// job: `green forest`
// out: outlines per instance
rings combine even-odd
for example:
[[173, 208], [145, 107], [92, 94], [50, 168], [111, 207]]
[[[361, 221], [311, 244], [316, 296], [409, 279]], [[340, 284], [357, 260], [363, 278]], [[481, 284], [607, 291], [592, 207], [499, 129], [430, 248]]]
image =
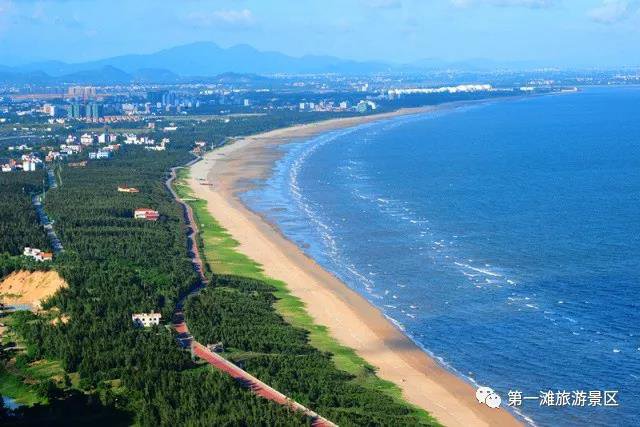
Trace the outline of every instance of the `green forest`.
[[[1, 425], [70, 424], [80, 420], [99, 425], [234, 425], [311, 425], [312, 419], [256, 396], [229, 377], [192, 358], [189, 351], [181, 349], [170, 326], [175, 304], [196, 284], [197, 278], [187, 252], [186, 228], [181, 207], [172, 198], [164, 185], [171, 167], [187, 163], [192, 157], [187, 150], [200, 134], [213, 138], [213, 129], [182, 133], [166, 152], [150, 152], [128, 146], [109, 160], [89, 162], [85, 168], [60, 167], [57, 174], [62, 184], [46, 193], [45, 208], [65, 249], [52, 264], [69, 285], [43, 304], [43, 310], [36, 314], [28, 312], [13, 313], [10, 321], [17, 334], [24, 340], [25, 348], [16, 358], [3, 352], [4, 361], [28, 370], [44, 362], [59, 366], [58, 375], [40, 379], [35, 387], [42, 402], [21, 407], [10, 416], [0, 407]], [[430, 425], [434, 422], [384, 391], [362, 386], [358, 378], [335, 367], [332, 355], [310, 346], [308, 332], [286, 322], [274, 308], [277, 298], [271, 285], [262, 281], [214, 273], [210, 288], [188, 300], [185, 310], [193, 334], [204, 343], [223, 341], [232, 360], [282, 392], [340, 425]], [[35, 174], [31, 185], [13, 183], [17, 205], [10, 205], [0, 224], [14, 226], [0, 238], [0, 261], [10, 265], [21, 245], [47, 245], [44, 234], [32, 215], [28, 194], [40, 188]], [[247, 134], [291, 123], [289, 117], [253, 117], [241, 126], [214, 130], [223, 141], [225, 135]], [[144, 329], [134, 328], [131, 313], [155, 311], [162, 313], [162, 325]], [[159, 211], [159, 221], [133, 219], [135, 208], [149, 208]], [[22, 237], [15, 237], [15, 208], [25, 211], [19, 226]], [[119, 193], [116, 187], [124, 185], [140, 189], [139, 193]], [[4, 201], [9, 186], [0, 187]], [[361, 375], [376, 376], [371, 369]]]
[[[382, 392], [361, 386], [353, 375], [337, 369], [333, 363], [331, 354], [320, 352], [309, 344], [306, 331], [292, 326], [283, 320], [274, 309], [276, 289], [265, 282], [243, 277], [214, 275], [209, 287], [187, 301], [185, 308], [186, 319], [194, 336], [202, 343], [212, 343], [223, 342], [230, 358], [254, 375], [295, 400], [311, 408], [339, 425], [383, 425], [394, 426], [437, 425], [417, 415], [414, 409], [403, 403], [398, 402]], [[376, 375], [371, 370], [360, 375]]]
[[21, 269], [31, 270], [48, 268], [49, 267], [21, 256], [25, 247], [33, 247], [48, 251], [50, 246], [43, 228], [39, 225], [37, 215], [32, 204], [31, 195], [42, 193], [45, 175], [43, 169], [27, 173], [0, 173], [0, 279], [13, 271]]
[[49, 247], [45, 234], [42, 228], [38, 226], [38, 220], [31, 201], [31, 194], [41, 193], [43, 189], [44, 171], [42, 169], [27, 173], [0, 173], [0, 232], [0, 254], [18, 255], [22, 254], [24, 247], [27, 246], [45, 249]]
[[[275, 404], [254, 396], [227, 377], [192, 361], [190, 355], [178, 346], [170, 329], [163, 326], [137, 330], [130, 319], [133, 312], [161, 310], [164, 323], [170, 324], [171, 313], [180, 294], [190, 289], [196, 279], [187, 255], [185, 232], [181, 209], [171, 198], [164, 185], [168, 168], [190, 160], [186, 150], [158, 153], [132, 150], [110, 161], [92, 162], [85, 168], [63, 168], [61, 174], [64, 184], [46, 195], [45, 206], [66, 249], [56, 260], [57, 269], [70, 286], [42, 305], [45, 310], [37, 315], [25, 312], [16, 319], [15, 328], [27, 343], [26, 353], [20, 357], [23, 364], [41, 360], [58, 360], [66, 373], [78, 375], [77, 384], [69, 385], [62, 381], [54, 382], [44, 391], [50, 404], [19, 408], [16, 415], [2, 421], [10, 425], [55, 424], [70, 402], [78, 403], [77, 391], [81, 391], [83, 405], [101, 410], [91, 410], [95, 423], [103, 425], [173, 425], [176, 419], [187, 425], [306, 425], [309, 420]], [[156, 208], [162, 216], [156, 223], [133, 219], [133, 210], [138, 207]], [[140, 189], [138, 194], [119, 193], [116, 186], [125, 184]], [[69, 322], [51, 322], [64, 316]]]

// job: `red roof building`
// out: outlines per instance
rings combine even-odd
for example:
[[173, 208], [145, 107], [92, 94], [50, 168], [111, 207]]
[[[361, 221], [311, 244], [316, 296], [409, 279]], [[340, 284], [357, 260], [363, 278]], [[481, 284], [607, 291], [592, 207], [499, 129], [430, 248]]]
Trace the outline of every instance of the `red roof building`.
[[159, 215], [158, 211], [146, 208], [140, 208], [135, 210], [134, 214], [134, 218], [137, 219], [142, 219], [150, 221], [156, 221], [159, 219]]

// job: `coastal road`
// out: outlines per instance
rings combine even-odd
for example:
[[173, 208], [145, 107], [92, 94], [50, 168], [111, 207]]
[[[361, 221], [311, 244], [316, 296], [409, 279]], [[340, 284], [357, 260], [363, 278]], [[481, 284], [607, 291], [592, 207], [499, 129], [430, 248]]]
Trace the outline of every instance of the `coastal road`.
[[[335, 424], [276, 390], [218, 354], [211, 351], [205, 346], [195, 340], [191, 334], [185, 321], [183, 310], [184, 301], [189, 297], [197, 294], [209, 283], [205, 273], [205, 268], [196, 239], [198, 228], [192, 208], [179, 197], [172, 186], [176, 178], [177, 168], [172, 168], [170, 176], [165, 183], [168, 190], [173, 197], [183, 208], [185, 222], [187, 226], [188, 250], [195, 270], [198, 275], [199, 280], [195, 287], [177, 304], [172, 321], [172, 325], [177, 334], [178, 343], [184, 348], [191, 348], [192, 354], [205, 361], [220, 371], [229, 375], [245, 387], [251, 390], [254, 394], [307, 415], [313, 420], [313, 425], [317, 427], [337, 427]], [[188, 167], [201, 159], [197, 158], [183, 166]]]

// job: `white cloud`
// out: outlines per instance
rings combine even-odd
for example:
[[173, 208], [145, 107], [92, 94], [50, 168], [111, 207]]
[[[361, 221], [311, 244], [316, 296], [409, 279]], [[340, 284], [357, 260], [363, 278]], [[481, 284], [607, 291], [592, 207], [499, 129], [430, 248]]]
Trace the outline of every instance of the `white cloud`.
[[449, 0], [454, 6], [462, 8], [477, 5], [487, 5], [501, 7], [521, 7], [533, 9], [540, 9], [553, 7], [558, 4], [560, 0]]
[[604, 0], [602, 4], [599, 6], [590, 10], [588, 14], [593, 21], [604, 24], [614, 24], [630, 18], [640, 10], [640, 1], [618, 0]]
[[228, 28], [231, 27], [242, 28], [252, 26], [256, 20], [250, 9], [242, 9], [240, 10], [219, 10], [207, 13], [208, 12], [202, 12], [192, 13], [187, 16], [187, 20], [192, 24], [201, 27], [223, 26]]

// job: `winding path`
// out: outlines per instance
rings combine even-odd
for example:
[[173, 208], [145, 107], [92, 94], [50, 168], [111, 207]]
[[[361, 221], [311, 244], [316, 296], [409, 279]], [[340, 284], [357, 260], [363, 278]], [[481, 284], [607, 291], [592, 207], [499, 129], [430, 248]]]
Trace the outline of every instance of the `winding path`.
[[337, 427], [335, 424], [276, 390], [218, 354], [211, 351], [205, 346], [195, 340], [190, 333], [184, 318], [183, 307], [184, 301], [189, 297], [198, 293], [209, 283], [206, 276], [204, 263], [200, 254], [197, 239], [198, 228], [192, 208], [179, 197], [173, 188], [173, 184], [176, 178], [176, 171], [181, 168], [190, 166], [201, 159], [197, 158], [183, 166], [172, 168], [170, 176], [165, 183], [166, 187], [173, 197], [183, 208], [184, 219], [187, 226], [188, 252], [195, 270], [199, 277], [198, 282], [191, 292], [182, 298], [176, 307], [171, 324], [177, 333], [177, 339], [182, 348], [190, 348], [193, 354], [211, 365], [220, 371], [226, 373], [257, 395], [302, 413], [312, 418], [314, 426], [323, 427]]

